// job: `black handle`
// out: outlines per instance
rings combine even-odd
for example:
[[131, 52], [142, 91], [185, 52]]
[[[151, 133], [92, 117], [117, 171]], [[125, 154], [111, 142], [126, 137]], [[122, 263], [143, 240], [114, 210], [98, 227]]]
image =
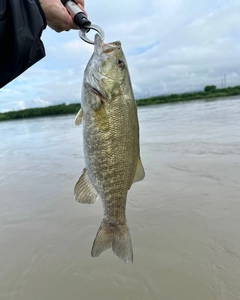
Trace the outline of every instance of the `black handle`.
[[61, 0], [62, 3], [65, 7], [66, 2], [70, 1], [68, 0]]
[[81, 12], [77, 13], [74, 17], [74, 21], [80, 28], [84, 28], [84, 27], [92, 25], [91, 24], [91, 23], [87, 18], [83, 12]]
[[[70, 0], [61, 0], [62, 3], [66, 8], [68, 10], [74, 21], [81, 29], [91, 25], [91, 23], [87, 18], [86, 16], [83, 12], [77, 5], [74, 1]], [[89, 30], [88, 28], [87, 32]]]

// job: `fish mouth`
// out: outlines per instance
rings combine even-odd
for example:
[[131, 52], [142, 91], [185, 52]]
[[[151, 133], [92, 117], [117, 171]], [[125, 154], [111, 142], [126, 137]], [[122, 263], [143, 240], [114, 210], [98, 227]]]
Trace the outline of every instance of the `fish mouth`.
[[122, 48], [121, 47], [121, 42], [119, 41], [109, 43], [105, 44], [103, 41], [103, 40], [99, 34], [97, 34], [95, 35], [94, 44], [94, 51], [99, 54], [102, 52], [107, 53], [113, 52], [114, 50]]
[[91, 88], [91, 91], [96, 95], [97, 95], [102, 98], [106, 99], [108, 98], [101, 86], [99, 82], [99, 80], [93, 72], [92, 74], [92, 78], [93, 80], [91, 86], [90, 84]]
[[103, 43], [103, 41], [100, 35], [99, 34], [95, 34], [94, 43], [94, 50], [100, 49]]
[[92, 87], [91, 90], [92, 92], [102, 98], [106, 98], [105, 97], [98, 89]]
[[90, 90], [91, 90], [92, 93], [100, 97], [100, 98], [104, 98], [105, 100], [106, 96], [107, 95], [104, 95], [102, 91], [101, 91], [99, 86], [96, 87], [95, 83], [93, 88], [93, 83], [87, 82], [85, 82], [84, 85], [84, 87]]

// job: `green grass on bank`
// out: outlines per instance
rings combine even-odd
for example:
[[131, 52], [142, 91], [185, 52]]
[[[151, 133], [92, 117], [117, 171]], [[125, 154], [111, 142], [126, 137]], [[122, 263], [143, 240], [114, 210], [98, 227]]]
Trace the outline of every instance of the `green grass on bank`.
[[[151, 97], [137, 100], [137, 106], [142, 106], [159, 104], [180, 102], [187, 101], [215, 98], [226, 97], [240, 95], [240, 86], [231, 87], [220, 89], [218, 89], [214, 86], [206, 86], [204, 90], [199, 92], [178, 94], [174, 94], [162, 96]], [[41, 108], [31, 108], [17, 111], [13, 111], [2, 113], [0, 113], [0, 121], [3, 121], [15, 119], [21, 119], [37, 117], [50, 116], [64, 115], [71, 114], [76, 114], [80, 108], [80, 104], [68, 104], [70, 105], [63, 104], [52, 106], [45, 107]]]

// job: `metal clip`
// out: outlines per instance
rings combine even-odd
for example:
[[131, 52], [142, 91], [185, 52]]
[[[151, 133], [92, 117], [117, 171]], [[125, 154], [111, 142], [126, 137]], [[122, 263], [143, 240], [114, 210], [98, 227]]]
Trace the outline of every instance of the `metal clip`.
[[80, 28], [79, 35], [81, 39], [88, 43], [93, 44], [94, 44], [94, 41], [90, 40], [87, 36], [86, 38], [86, 33], [90, 31], [92, 29], [96, 31], [100, 34], [101, 38], [104, 39], [105, 34], [101, 27], [91, 24], [91, 23], [87, 18], [83, 12], [75, 2], [70, 0], [61, 0], [62, 4], [65, 5], [66, 8], [72, 17], [74, 21], [78, 26]]
[[97, 26], [99, 25], [94, 25], [92, 24], [88, 26], [84, 26], [86, 27], [80, 29], [79, 34], [80, 38], [86, 42], [90, 44], [94, 44], [94, 41], [90, 40], [86, 35], [87, 31], [88, 33], [90, 29], [97, 31], [100, 35], [102, 39], [103, 40], [105, 36], [104, 32], [101, 27]]

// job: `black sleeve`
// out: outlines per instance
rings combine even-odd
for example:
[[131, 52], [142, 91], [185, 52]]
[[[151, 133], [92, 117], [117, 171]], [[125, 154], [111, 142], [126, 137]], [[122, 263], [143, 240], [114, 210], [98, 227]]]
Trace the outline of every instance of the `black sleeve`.
[[45, 16], [40, 5], [39, 0], [0, 0], [0, 88], [1, 88], [18, 76], [35, 63], [45, 56], [45, 52], [43, 44], [40, 38], [43, 30], [46, 28], [46, 21]]

